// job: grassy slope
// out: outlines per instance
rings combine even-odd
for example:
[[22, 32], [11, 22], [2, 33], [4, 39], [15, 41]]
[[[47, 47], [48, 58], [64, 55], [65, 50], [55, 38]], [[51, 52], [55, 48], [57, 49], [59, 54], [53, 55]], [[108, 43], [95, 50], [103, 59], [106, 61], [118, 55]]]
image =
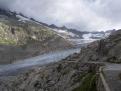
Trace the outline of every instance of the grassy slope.
[[81, 85], [73, 90], [74, 91], [97, 91], [96, 88], [96, 77], [95, 73], [90, 73], [86, 74], [86, 76], [82, 78], [85, 78], [82, 80], [82, 84], [79, 84]]

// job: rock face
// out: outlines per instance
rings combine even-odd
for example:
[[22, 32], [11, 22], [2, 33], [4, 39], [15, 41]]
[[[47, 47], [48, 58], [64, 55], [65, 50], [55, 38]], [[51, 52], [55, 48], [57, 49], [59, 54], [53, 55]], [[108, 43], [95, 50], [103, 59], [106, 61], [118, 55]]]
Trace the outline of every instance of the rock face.
[[112, 33], [108, 38], [100, 40], [101, 41], [97, 41], [92, 43], [85, 48], [82, 48], [80, 55], [80, 61], [93, 61], [104, 62], [108, 62], [121, 63], [121, 30], [117, 30], [119, 31], [113, 32]]
[[34, 56], [36, 56], [42, 53], [44, 53], [50, 51], [62, 49], [68, 48], [73, 46], [67, 41], [61, 37], [59, 36], [48, 27], [45, 26], [41, 24], [39, 24], [35, 22], [30, 20], [28, 21], [20, 21], [14, 16], [15, 17], [7, 16], [8, 14], [6, 15], [0, 15], [0, 60], [1, 58], [0, 63], [3, 64], [10, 63], [16, 60], [21, 59], [28, 58]]

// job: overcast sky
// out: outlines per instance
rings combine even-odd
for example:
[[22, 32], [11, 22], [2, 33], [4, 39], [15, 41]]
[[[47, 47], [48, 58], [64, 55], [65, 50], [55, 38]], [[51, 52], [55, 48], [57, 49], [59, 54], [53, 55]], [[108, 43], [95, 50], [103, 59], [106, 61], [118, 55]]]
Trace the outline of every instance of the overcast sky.
[[25, 15], [29, 17], [35, 18], [36, 20], [50, 24], [55, 24], [59, 26], [65, 25], [69, 27], [78, 29], [81, 31], [87, 31], [85, 30], [92, 31], [99, 31], [113, 29], [117, 29], [121, 28], [121, 0], [0, 0], [0, 6], [4, 8], [8, 8], [13, 11], [15, 11], [19, 13], [23, 13]]

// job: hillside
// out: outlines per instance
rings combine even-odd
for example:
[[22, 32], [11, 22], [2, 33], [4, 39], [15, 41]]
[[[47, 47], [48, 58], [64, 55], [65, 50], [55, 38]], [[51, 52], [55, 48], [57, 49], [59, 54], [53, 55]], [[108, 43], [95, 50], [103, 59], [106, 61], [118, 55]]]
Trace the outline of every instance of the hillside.
[[[24, 90], [25, 91], [48, 91], [96, 91], [96, 75], [95, 73], [99, 66], [103, 64], [97, 64], [97, 65], [93, 62], [110, 62], [119, 63], [121, 62], [120, 58], [121, 56], [120, 52], [121, 46], [120, 48], [121, 40], [121, 30], [119, 30], [117, 31], [112, 33], [108, 38], [97, 41], [90, 44], [86, 47], [82, 48], [81, 52], [78, 54], [73, 54], [59, 62], [54, 63], [41, 67], [32, 68], [31, 70], [19, 76], [12, 76], [9, 78], [2, 80], [4, 79], [1, 79], [1, 83], [2, 83], [0, 88], [5, 90], [8, 89], [9, 89], [9, 91], [17, 90], [20, 91]], [[94, 63], [89, 63], [92, 62]]]
[[120, 48], [121, 44], [121, 30], [117, 30], [116, 32], [112, 32], [112, 33], [108, 38], [100, 40], [101, 41], [97, 41], [92, 43], [85, 48], [82, 49], [80, 55], [80, 61], [84, 61], [84, 62], [88, 61], [92, 61], [105, 62], [120, 63], [121, 63], [121, 58], [120, 60], [121, 56], [121, 46]]
[[0, 60], [1, 58], [0, 63], [2, 64], [11, 63], [15, 61], [15, 60], [28, 58], [39, 55], [40, 54], [45, 53], [50, 51], [59, 50], [72, 47], [72, 45], [67, 41], [61, 37], [56, 34], [56, 33], [52, 31], [52, 29], [48, 27], [31, 20], [22, 20], [22, 18], [18, 18], [21, 16], [19, 14], [19, 17], [12, 12], [8, 12], [3, 10], [0, 10]]

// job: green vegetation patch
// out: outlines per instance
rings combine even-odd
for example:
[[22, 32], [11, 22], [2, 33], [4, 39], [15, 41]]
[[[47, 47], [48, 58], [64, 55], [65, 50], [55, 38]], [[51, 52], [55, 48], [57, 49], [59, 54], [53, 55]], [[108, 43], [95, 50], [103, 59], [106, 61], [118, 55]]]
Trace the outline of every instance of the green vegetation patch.
[[88, 73], [82, 80], [82, 84], [79, 84], [81, 85], [73, 90], [74, 91], [97, 91], [96, 88], [96, 74], [94, 73]]
[[0, 37], [0, 44], [11, 45], [16, 45], [16, 41], [15, 41], [11, 39], [1, 39]]

